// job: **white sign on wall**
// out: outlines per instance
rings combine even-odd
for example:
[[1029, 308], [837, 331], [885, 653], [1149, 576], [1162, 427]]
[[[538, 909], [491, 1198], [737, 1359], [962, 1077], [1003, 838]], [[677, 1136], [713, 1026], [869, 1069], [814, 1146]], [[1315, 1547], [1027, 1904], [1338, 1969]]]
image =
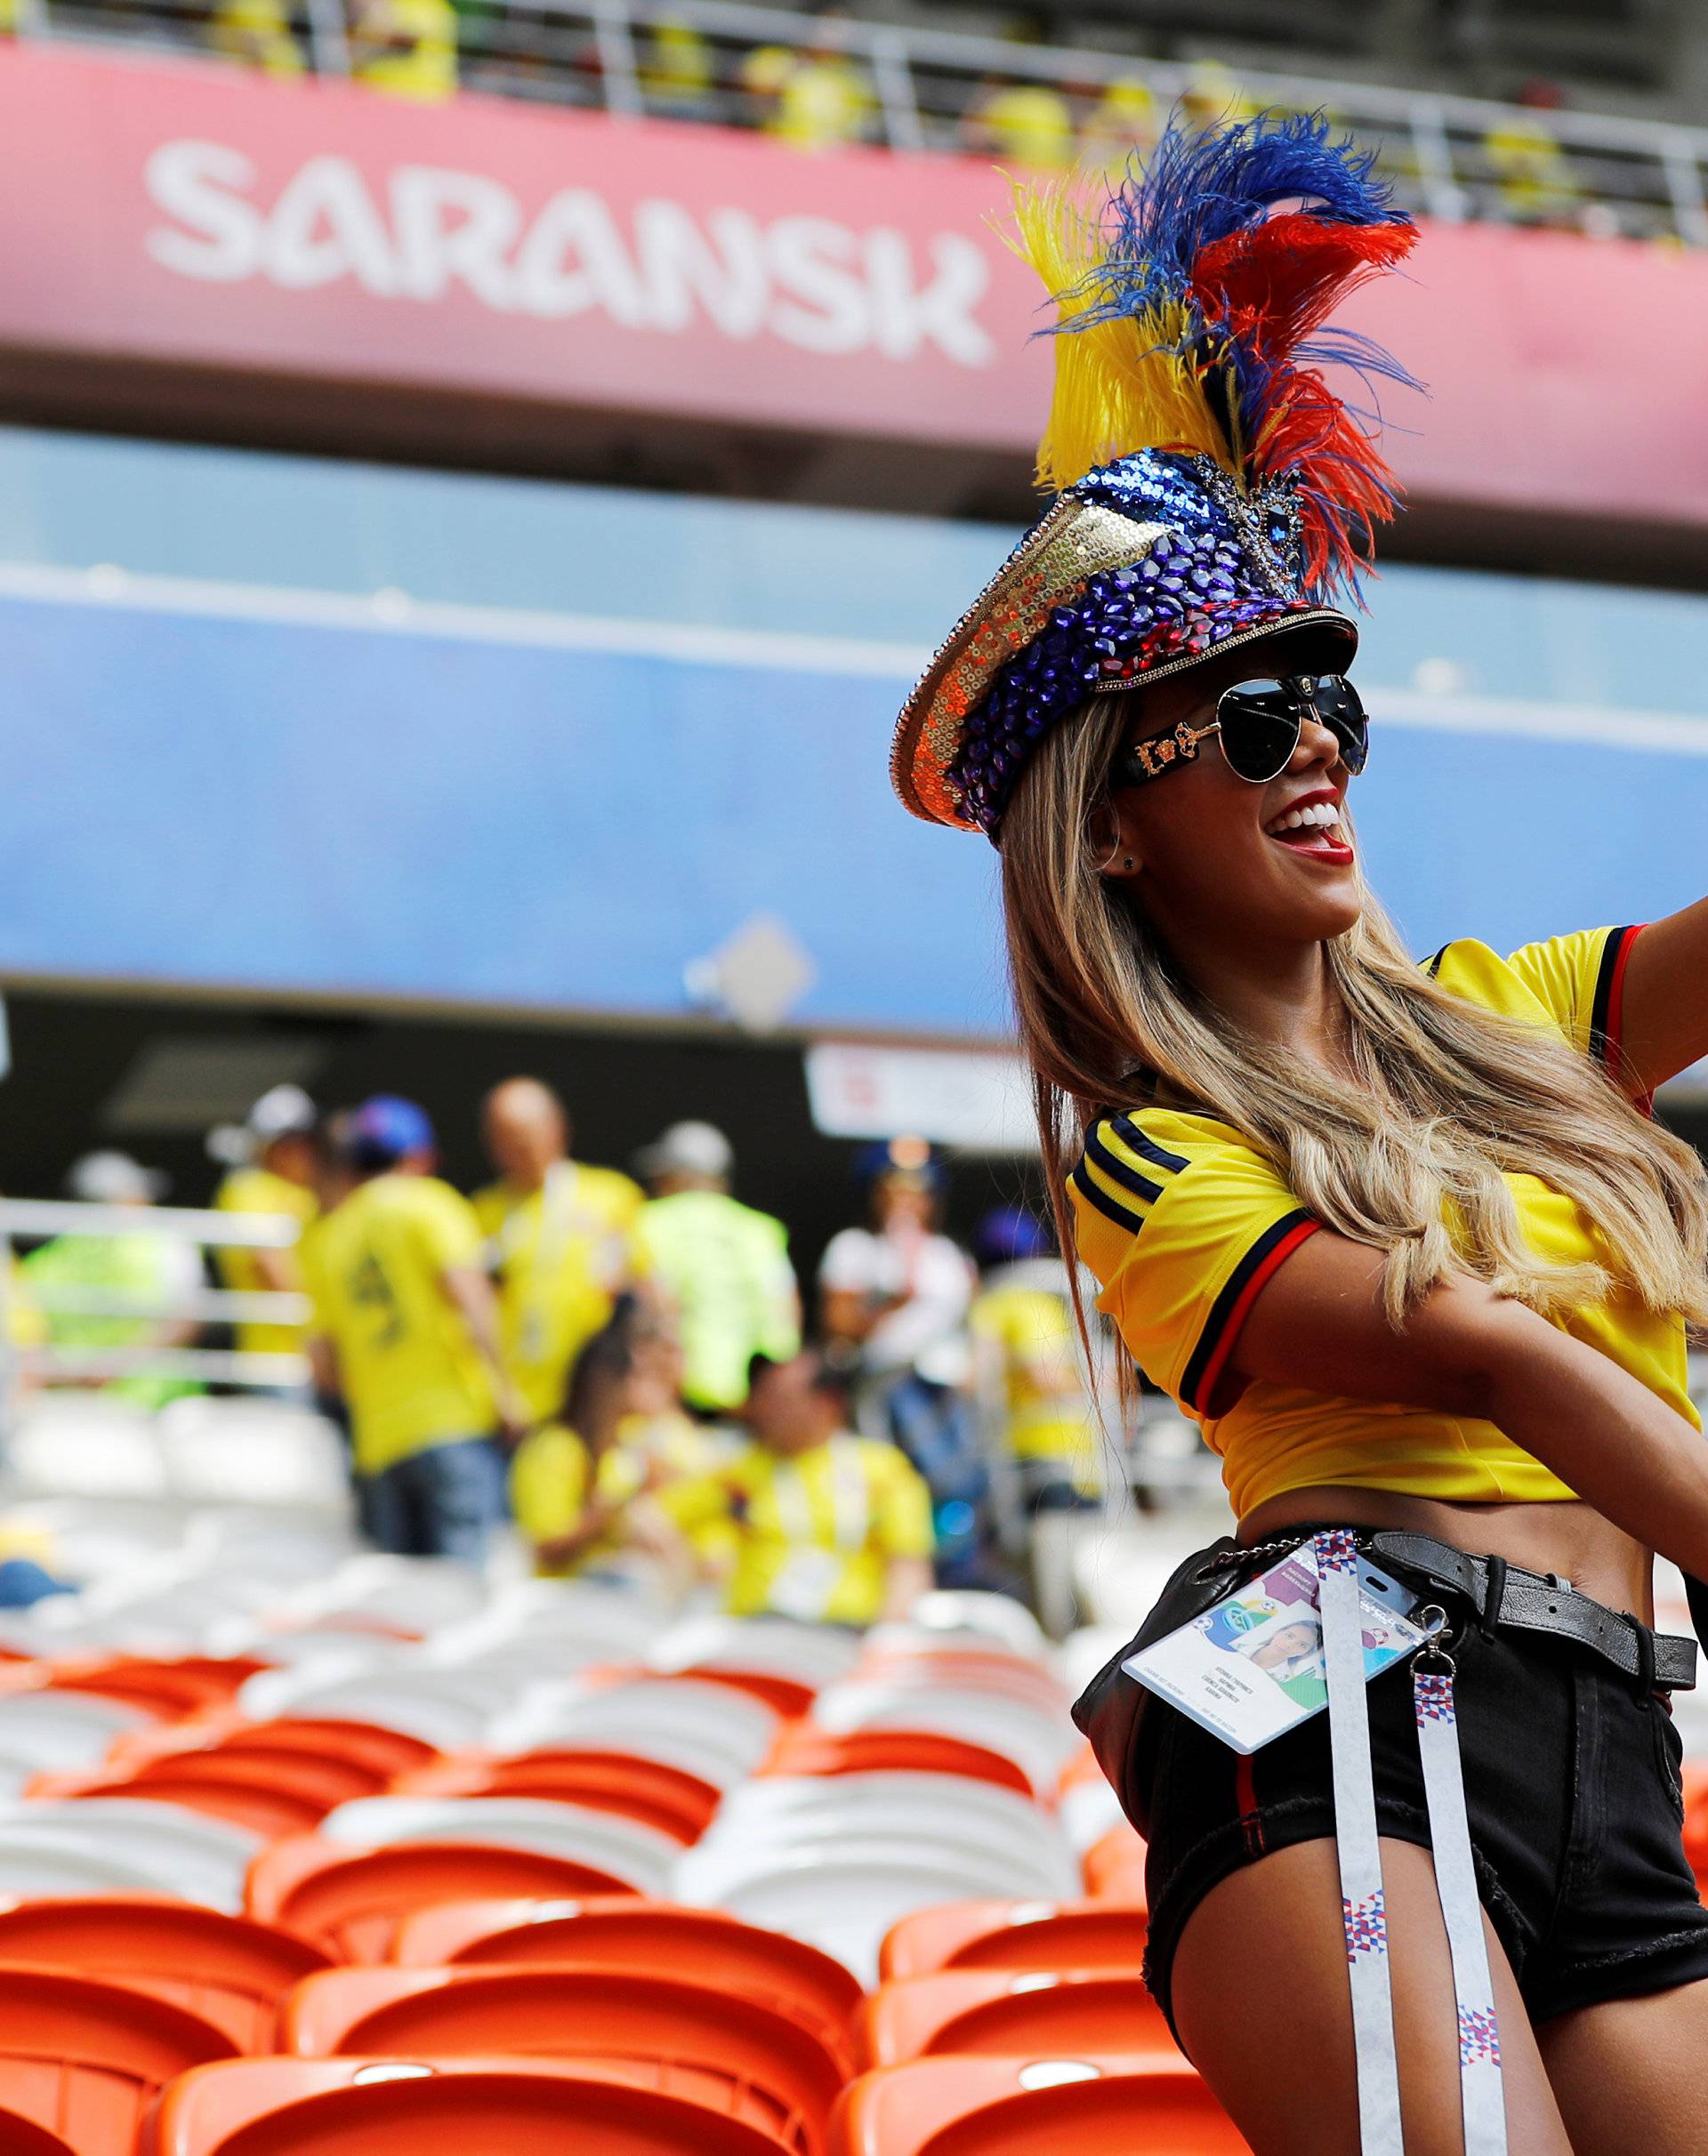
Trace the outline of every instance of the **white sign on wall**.
[[1018, 1056], [1003, 1052], [896, 1048], [843, 1042], [818, 1042], [807, 1048], [805, 1060], [810, 1109], [815, 1126], [827, 1136], [880, 1139], [910, 1133], [966, 1153], [1022, 1154], [1036, 1151], [1037, 1139], [1027, 1076]]

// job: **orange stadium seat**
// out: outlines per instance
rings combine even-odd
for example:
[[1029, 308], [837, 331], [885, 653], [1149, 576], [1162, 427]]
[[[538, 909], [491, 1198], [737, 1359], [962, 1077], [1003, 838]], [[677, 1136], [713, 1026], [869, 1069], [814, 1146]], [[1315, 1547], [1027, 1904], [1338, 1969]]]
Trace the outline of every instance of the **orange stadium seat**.
[[946, 1774], [987, 1782], [1030, 1798], [1034, 1790], [1022, 1767], [1003, 1755], [962, 1739], [931, 1733], [880, 1729], [832, 1735], [807, 1726], [785, 1726], [760, 1773], [770, 1776], [807, 1776], [893, 1772]]
[[[141, 2156], [451, 2156], [500, 2150], [507, 2156], [774, 2156], [787, 2148], [752, 2116], [764, 2108], [737, 2091], [737, 2108], [720, 2113], [715, 2086], [699, 2088], [691, 2076], [665, 2075], [617, 2062], [524, 2060], [499, 2057], [423, 2061], [269, 2059], [209, 2066], [187, 2073], [166, 2091], [141, 2137]], [[15, 2156], [60, 2156], [60, 2144], [20, 2144]]]
[[718, 1665], [694, 1664], [673, 1673], [706, 1682], [718, 1684], [761, 1701], [787, 1719], [806, 1714], [817, 1695], [818, 1687], [779, 1672]]
[[358, 1851], [312, 1835], [285, 1838], [262, 1852], [251, 1868], [246, 1886], [246, 1913], [263, 1922], [281, 1924], [310, 1937], [342, 1960], [374, 1965], [387, 1959], [399, 1922], [415, 1911], [442, 1902], [492, 1897], [611, 1895], [628, 1892], [624, 1882], [591, 1866], [527, 1849], [495, 1845], [422, 1842]]
[[528, 2056], [620, 2058], [717, 2078], [769, 2097], [777, 2136], [809, 2156], [823, 2152], [829, 2112], [846, 2076], [844, 2063], [793, 2017], [713, 1986], [617, 1971], [535, 1968], [344, 1969], [309, 1977], [286, 1998], [280, 2022], [284, 2042], [299, 2055], [479, 2056], [501, 2052]]
[[929, 2054], [1043, 2055], [1061, 2051], [1083, 2057], [1156, 2055], [1178, 2057], [1180, 2049], [1139, 1974], [1135, 1971], [1030, 1972], [956, 1970], [896, 1981], [882, 1987], [860, 2010], [859, 2026], [866, 2063], [872, 2067], [898, 2064]]
[[217, 1754], [172, 1755], [147, 1764], [130, 1776], [37, 1775], [28, 1786], [32, 1798], [133, 1798], [180, 1805], [230, 1821], [268, 1838], [311, 1831], [329, 1807], [314, 1798], [304, 1797], [285, 1783], [267, 1781], [263, 1770], [251, 1762], [227, 1760]]
[[165, 2084], [192, 2066], [235, 2055], [237, 2046], [211, 2022], [141, 1990], [37, 1967], [0, 1967], [0, 2111], [14, 2112], [55, 2134], [76, 2156], [123, 2156], [133, 2148], [145, 2111]]
[[471, 1902], [445, 1904], [419, 1911], [401, 1925], [393, 1949], [393, 1963], [410, 1968], [526, 1964], [601, 1968], [681, 1978], [731, 1991], [793, 2015], [853, 2062], [848, 2026], [863, 1997], [857, 1979], [841, 1963], [810, 1945], [713, 1911], [629, 1897], [566, 1903]]
[[76, 2156], [70, 2145], [59, 2136], [33, 2120], [0, 2106], [0, 2145], [9, 2156]]
[[140, 1987], [184, 2008], [220, 2029], [243, 2052], [270, 2052], [277, 2041], [278, 2001], [296, 1982], [332, 1965], [323, 1951], [289, 1933], [164, 1896], [118, 1896], [33, 1900], [0, 1911], [0, 1963], [57, 1970]]
[[1083, 1867], [1087, 1890], [1096, 1898], [1142, 1903], [1146, 1898], [1145, 1869], [1146, 1845], [1136, 1830], [1124, 1822], [1100, 1837], [1085, 1853]]
[[833, 2121], [830, 2156], [1251, 2156], [1248, 2149], [1205, 2086], [1184, 2061], [1145, 2058], [1092, 2062], [1070, 2057], [933, 2057], [865, 2074], [847, 2089]]
[[188, 1751], [212, 1752], [276, 1761], [293, 1758], [337, 1777], [335, 1803], [384, 1791], [397, 1775], [430, 1766], [441, 1756], [431, 1746], [406, 1734], [358, 1722], [286, 1718], [254, 1724], [225, 1713], [128, 1734], [113, 1745], [106, 1764], [115, 1771], [128, 1770], [142, 1760]]
[[175, 1720], [225, 1705], [235, 1687], [211, 1672], [207, 1661], [153, 1660], [136, 1656], [117, 1656], [87, 1665], [56, 1667], [49, 1689], [89, 1692], [118, 1700], [164, 1718]]
[[607, 1810], [652, 1826], [685, 1844], [699, 1838], [716, 1809], [722, 1792], [697, 1776], [660, 1762], [600, 1750], [554, 1750], [504, 1758], [478, 1754], [453, 1755], [433, 1766], [399, 1777], [391, 1793], [401, 1795], [469, 1795], [546, 1798]]
[[881, 1951], [880, 1974], [884, 1983], [952, 1969], [1024, 1972], [1115, 1971], [1137, 1973], [1141, 1968], [1147, 1932], [1143, 1901], [1123, 1903], [1111, 1900], [1068, 1902], [973, 1900], [939, 1905], [903, 1918], [888, 1934]]

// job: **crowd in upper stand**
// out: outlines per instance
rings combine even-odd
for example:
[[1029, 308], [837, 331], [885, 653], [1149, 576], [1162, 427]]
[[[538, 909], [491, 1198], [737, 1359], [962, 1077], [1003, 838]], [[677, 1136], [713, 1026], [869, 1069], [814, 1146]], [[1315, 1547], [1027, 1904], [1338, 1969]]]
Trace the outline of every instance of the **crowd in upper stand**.
[[[346, 1429], [361, 1524], [384, 1550], [484, 1560], [494, 1532], [512, 1522], [542, 1575], [609, 1576], [647, 1571], [683, 1589], [714, 1582], [727, 1609], [860, 1624], [900, 1613], [931, 1583], [1026, 1589], [1008, 1520], [1068, 1516], [1099, 1502], [1105, 1446], [1084, 1373], [1068, 1276], [1040, 1221], [1014, 1207], [987, 1216], [971, 1257], [939, 1227], [945, 1168], [930, 1145], [906, 1138], [871, 1146], [857, 1163], [864, 1217], [834, 1237], [803, 1299], [783, 1223], [738, 1199], [729, 1141], [707, 1122], [675, 1123], [635, 1157], [632, 1175], [573, 1158], [564, 1105], [543, 1082], [519, 1076], [495, 1087], [481, 1106], [481, 1133], [495, 1179], [467, 1196], [438, 1176], [436, 1134], [423, 1109], [393, 1095], [325, 1119], [299, 1088], [277, 1087], [255, 1105], [214, 1203], [229, 1213], [290, 1216], [302, 1230], [294, 1247], [225, 1246], [216, 1260], [228, 1290], [306, 1294], [312, 1316], [303, 1328], [262, 1308], [235, 1329], [245, 1369], [269, 1381], [306, 1353], [318, 1402]], [[30, 1251], [16, 1271], [16, 1308], [58, 1352], [184, 1346], [197, 1336], [195, 1322], [63, 1308], [65, 1283], [174, 1309], [200, 1278], [193, 1248], [165, 1233], [101, 1234], [99, 1223]], [[103, 1205], [149, 1206], [161, 1195], [151, 1172], [119, 1153], [79, 1161], [70, 1194]], [[114, 1387], [157, 1406], [185, 1383], [143, 1369]]]

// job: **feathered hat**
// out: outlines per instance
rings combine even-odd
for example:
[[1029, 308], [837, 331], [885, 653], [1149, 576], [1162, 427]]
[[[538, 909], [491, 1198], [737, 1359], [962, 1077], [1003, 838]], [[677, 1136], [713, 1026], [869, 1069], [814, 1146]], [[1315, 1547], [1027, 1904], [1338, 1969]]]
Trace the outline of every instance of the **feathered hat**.
[[1040, 192], [1017, 189], [1015, 245], [1055, 296], [1055, 390], [1036, 476], [1056, 496], [941, 645], [900, 715], [890, 769], [904, 805], [922, 818], [994, 834], [1021, 768], [1045, 729], [1092, 696], [1166, 674], [1281, 629], [1308, 631], [1329, 668], [1350, 659], [1358, 632], [1336, 599], [1356, 594], [1376, 524], [1393, 516], [1398, 489], [1366, 426], [1323, 380], [1325, 362], [1347, 363], [1366, 382], [1410, 379], [1368, 340], [1324, 326], [1343, 296], [1409, 253], [1417, 231], [1372, 174], [1373, 156], [1331, 137], [1321, 116], [1268, 116], [1204, 133], [1172, 125], [1148, 160], [1101, 204], [1088, 206], [1070, 179]]

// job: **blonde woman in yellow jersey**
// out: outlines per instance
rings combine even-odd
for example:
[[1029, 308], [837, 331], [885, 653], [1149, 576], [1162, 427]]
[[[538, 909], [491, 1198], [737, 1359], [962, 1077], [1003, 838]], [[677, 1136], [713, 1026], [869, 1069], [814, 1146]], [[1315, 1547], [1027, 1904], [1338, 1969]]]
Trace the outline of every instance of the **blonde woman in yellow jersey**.
[[[1708, 1189], [1698, 1158], [1646, 1114], [1652, 1090], [1708, 1050], [1708, 901], [1647, 927], [1577, 931], [1503, 956], [1470, 938], [1414, 964], [1366, 888], [1346, 800], [1372, 739], [1349, 669], [1358, 640], [1333, 580], [1390, 499], [1382, 463], [1300, 344], [1341, 289], [1410, 245], [1367, 165], [1317, 121], [1271, 120], [1165, 141], [1107, 212], [1022, 205], [1022, 237], [1059, 292], [1059, 394], [1041, 461], [1059, 496], [947, 639], [903, 714], [892, 768], [907, 807], [998, 844], [1013, 989], [1059, 1211], [1127, 1347], [1221, 1454], [1236, 1532], [1180, 1568], [1140, 1637], [1160, 1639], [1302, 1545], [1319, 1574], [1329, 1710], [1243, 1756], [1110, 1662], [1076, 1710], [1148, 1846], [1148, 1979], [1187, 2051], [1259, 2156], [1519, 2152], [1522, 2156], [1698, 2156], [1708, 2145], [1697, 2063], [1708, 2047], [1708, 1920], [1681, 1847], [1680, 1754], [1668, 1694], [1696, 1681], [1696, 1644], [1653, 1632], [1652, 1552], [1708, 1578], [1708, 1453], [1686, 1392], [1686, 1324], [1707, 1319]], [[1427, 1654], [1364, 1680], [1358, 1577], [1372, 1563], [1438, 1607], [1445, 1628]]]

